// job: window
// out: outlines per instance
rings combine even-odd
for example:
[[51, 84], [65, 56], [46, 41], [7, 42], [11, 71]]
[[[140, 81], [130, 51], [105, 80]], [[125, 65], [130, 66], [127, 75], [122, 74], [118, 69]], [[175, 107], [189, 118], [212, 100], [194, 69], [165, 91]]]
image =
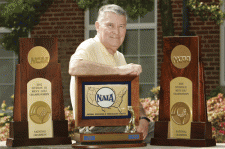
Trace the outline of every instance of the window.
[[[140, 76], [140, 82], [139, 80], [140, 86], [140, 98], [146, 98], [151, 96], [153, 95], [149, 92], [152, 88], [157, 86], [157, 1], [155, 1], [155, 6], [153, 11], [152, 12], [148, 12], [144, 17], [140, 17], [136, 20], [131, 20], [129, 17], [127, 23], [127, 30], [125, 39], [123, 44], [118, 50], [123, 53], [128, 64], [129, 63], [133, 63], [140, 64], [142, 67], [143, 71]], [[97, 9], [93, 9], [95, 10], [87, 10], [85, 13], [85, 39], [91, 38], [95, 36], [96, 34], [95, 25], [94, 25], [97, 18]]]
[[[7, 51], [0, 45], [0, 105], [4, 99], [5, 100], [8, 107], [9, 105], [12, 106], [13, 104], [13, 99], [11, 99], [11, 97], [14, 93], [15, 81], [15, 71], [18, 60], [18, 56], [12, 51]], [[0, 38], [2, 38], [4, 34], [10, 33], [10, 30], [6, 29], [7, 28], [0, 27]], [[0, 0], [0, 4], [7, 2], [4, 0]]]
[[[220, 56], [221, 54], [220, 63], [220, 84], [221, 86], [225, 86], [225, 59], [224, 61], [225, 57], [225, 43], [224, 45], [225, 37], [225, 22], [223, 22], [220, 26]], [[225, 9], [224, 2], [221, 8], [222, 11], [224, 12]]]

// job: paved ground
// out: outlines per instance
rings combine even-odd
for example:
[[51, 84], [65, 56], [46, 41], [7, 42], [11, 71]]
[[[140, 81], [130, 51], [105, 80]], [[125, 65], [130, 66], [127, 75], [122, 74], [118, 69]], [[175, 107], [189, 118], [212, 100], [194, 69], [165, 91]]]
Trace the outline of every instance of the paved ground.
[[[7, 147], [6, 145], [6, 141], [0, 141], [0, 149], [72, 149], [71, 145], [59, 145], [43, 146], [36, 146], [20, 147]], [[221, 149], [225, 149], [225, 143], [221, 144], [222, 143], [218, 143], [217, 146], [213, 147], [201, 147], [203, 148], [197, 147], [177, 147], [173, 146], [175, 147], [167, 146], [153, 146], [148, 144], [146, 147], [140, 147], [137, 149], [191, 149], [189, 148], [198, 149], [217, 149], [217, 148]], [[129, 149], [127, 148], [122, 148], [125, 149]], [[73, 143], [75, 143], [74, 141]]]

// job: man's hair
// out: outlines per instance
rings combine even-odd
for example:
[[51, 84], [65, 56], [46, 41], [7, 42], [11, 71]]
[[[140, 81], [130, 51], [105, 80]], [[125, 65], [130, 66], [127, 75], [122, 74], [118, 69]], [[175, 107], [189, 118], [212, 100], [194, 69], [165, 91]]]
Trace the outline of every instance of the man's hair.
[[106, 12], [112, 12], [117, 14], [118, 15], [122, 15], [126, 17], [127, 20], [127, 14], [125, 10], [119, 6], [114, 4], [107, 4], [109, 5], [105, 5], [100, 8], [98, 12], [98, 16], [97, 21], [100, 22], [101, 22], [104, 17]]

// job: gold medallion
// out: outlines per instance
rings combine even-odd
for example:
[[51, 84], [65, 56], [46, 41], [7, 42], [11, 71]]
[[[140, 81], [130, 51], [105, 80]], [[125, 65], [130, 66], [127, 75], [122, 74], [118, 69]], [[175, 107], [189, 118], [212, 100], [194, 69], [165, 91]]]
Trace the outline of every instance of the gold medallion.
[[41, 46], [37, 46], [33, 48], [29, 51], [28, 56], [28, 63], [31, 64], [29, 65], [35, 69], [41, 69], [45, 68], [48, 64], [50, 60], [50, 56], [49, 52], [43, 47]]
[[171, 55], [171, 60], [174, 66], [180, 69], [182, 69], [188, 66], [191, 60], [191, 54], [190, 50], [185, 46], [183, 45], [179, 45], [177, 46], [172, 50]]
[[51, 116], [51, 109], [48, 104], [42, 101], [38, 101], [34, 103], [31, 106], [29, 113], [30, 118], [34, 123], [39, 124], [43, 124], [48, 121]]
[[188, 123], [190, 119], [191, 116], [190, 109], [187, 104], [186, 104], [183, 102], [176, 102], [178, 103], [174, 104], [171, 110], [171, 115], [172, 119], [176, 124], [180, 125], [184, 125]]

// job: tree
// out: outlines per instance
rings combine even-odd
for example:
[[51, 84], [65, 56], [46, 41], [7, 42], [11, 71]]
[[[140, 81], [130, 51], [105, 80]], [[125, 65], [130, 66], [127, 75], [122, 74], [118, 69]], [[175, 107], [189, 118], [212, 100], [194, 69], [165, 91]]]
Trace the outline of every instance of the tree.
[[54, 0], [6, 0], [7, 2], [8, 3], [1, 4], [0, 7], [1, 12], [0, 17], [0, 26], [3, 27], [7, 28], [11, 30], [11, 33], [2, 35], [4, 36], [0, 40], [0, 42], [5, 49], [15, 51], [18, 55], [19, 51], [19, 38], [22, 37], [28, 37], [29, 32], [33, 29], [35, 25], [39, 24], [40, 20], [40, 16], [48, 9], [49, 5], [51, 5], [53, 1]]
[[148, 12], [153, 11], [154, 7], [154, 0], [75, 0], [80, 8], [84, 9], [87, 10], [85, 9], [99, 8], [104, 5], [107, 4], [115, 4], [120, 6], [127, 11], [128, 14], [131, 19], [137, 19], [140, 15], [141, 17], [147, 14]]

